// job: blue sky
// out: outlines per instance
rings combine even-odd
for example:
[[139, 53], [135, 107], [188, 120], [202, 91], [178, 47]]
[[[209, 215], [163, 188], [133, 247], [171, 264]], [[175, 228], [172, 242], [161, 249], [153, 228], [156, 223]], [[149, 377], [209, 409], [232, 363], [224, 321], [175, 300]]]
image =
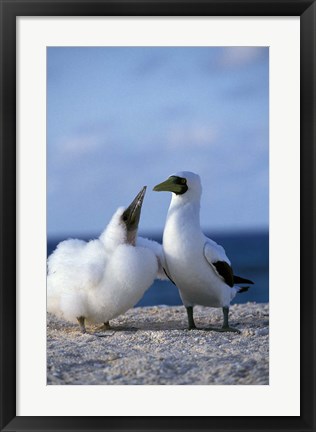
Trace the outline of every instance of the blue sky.
[[141, 232], [162, 232], [171, 194], [152, 192], [153, 186], [177, 171], [187, 170], [197, 172], [202, 180], [201, 224], [206, 231], [222, 231], [264, 229], [268, 228], [269, 126], [269, 50], [264, 47], [91, 47], [52, 47], [47, 49], [47, 190], [48, 236], [96, 235], [103, 230], [117, 207], [128, 205], [144, 184], [148, 186], [140, 223]]

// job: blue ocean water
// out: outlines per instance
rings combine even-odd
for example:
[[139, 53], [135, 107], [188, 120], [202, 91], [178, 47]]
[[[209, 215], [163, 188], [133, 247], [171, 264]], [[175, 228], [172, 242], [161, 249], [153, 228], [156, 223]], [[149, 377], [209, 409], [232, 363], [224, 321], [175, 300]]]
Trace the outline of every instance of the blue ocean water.
[[[248, 292], [242, 293], [236, 296], [232, 303], [245, 303], [249, 301], [262, 302], [269, 302], [269, 233], [265, 231], [263, 232], [242, 232], [215, 234], [205, 234], [223, 246], [232, 264], [235, 274], [252, 280], [255, 284], [251, 286]], [[170, 281], [161, 281], [157, 280], [148, 290], [137, 306], [148, 306], [161, 304], [168, 305], [181, 305], [182, 303], [177, 289]], [[56, 247], [58, 243], [67, 238], [48, 238], [47, 245], [47, 254], [50, 255]], [[152, 235], [146, 234], [145, 236], [154, 240], [161, 242], [161, 235]], [[88, 238], [81, 238], [85, 241], [96, 237], [92, 236]]]

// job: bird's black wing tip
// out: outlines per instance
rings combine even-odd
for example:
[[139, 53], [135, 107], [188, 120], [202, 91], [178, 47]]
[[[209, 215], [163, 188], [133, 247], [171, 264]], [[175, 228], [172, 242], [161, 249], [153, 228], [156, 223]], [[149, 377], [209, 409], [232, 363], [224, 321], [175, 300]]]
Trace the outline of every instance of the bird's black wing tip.
[[234, 280], [234, 284], [249, 284], [253, 285], [254, 283], [254, 282], [248, 279], [235, 275], [233, 276]]

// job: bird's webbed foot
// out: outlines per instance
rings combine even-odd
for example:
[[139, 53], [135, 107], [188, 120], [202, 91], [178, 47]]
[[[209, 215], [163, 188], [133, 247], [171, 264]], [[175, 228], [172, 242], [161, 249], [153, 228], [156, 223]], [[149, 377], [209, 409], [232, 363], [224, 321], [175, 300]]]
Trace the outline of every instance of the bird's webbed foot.
[[211, 330], [219, 332], [232, 332], [240, 334], [242, 332], [238, 329], [233, 327], [228, 326], [224, 326], [224, 325], [220, 328], [212, 328]]
[[110, 330], [111, 328], [110, 323], [109, 325], [109, 321], [106, 322], [101, 326], [96, 329], [96, 332], [100, 332]]
[[102, 325], [102, 326], [97, 328], [94, 332], [94, 336], [100, 337], [104, 337], [113, 336], [115, 332], [113, 330], [112, 332], [108, 330], [111, 330], [111, 325], [110, 327], [109, 320]]

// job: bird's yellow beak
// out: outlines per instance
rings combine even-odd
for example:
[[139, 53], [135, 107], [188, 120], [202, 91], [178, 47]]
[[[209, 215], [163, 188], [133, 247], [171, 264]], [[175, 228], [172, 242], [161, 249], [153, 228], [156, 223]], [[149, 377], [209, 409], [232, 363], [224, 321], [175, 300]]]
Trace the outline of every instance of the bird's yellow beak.
[[178, 195], [178, 194], [182, 194], [187, 191], [188, 188], [186, 183], [186, 179], [176, 176], [170, 176], [167, 180], [161, 183], [156, 185], [153, 189], [155, 191], [168, 191], [173, 192]]

